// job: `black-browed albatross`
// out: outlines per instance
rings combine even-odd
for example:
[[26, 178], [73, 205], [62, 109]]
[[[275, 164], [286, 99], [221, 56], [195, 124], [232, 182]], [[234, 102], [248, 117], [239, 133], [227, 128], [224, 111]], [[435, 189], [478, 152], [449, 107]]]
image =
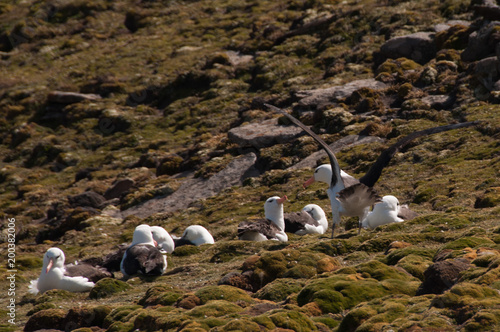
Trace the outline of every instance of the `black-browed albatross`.
[[379, 178], [384, 167], [387, 166], [394, 155], [413, 140], [420, 137], [445, 131], [477, 125], [478, 121], [453, 124], [430, 128], [412, 133], [399, 140], [381, 153], [381, 154], [365, 175], [359, 179], [359, 181], [345, 173], [341, 174], [340, 166], [331, 148], [319, 136], [297, 119], [285, 111], [275, 106], [268, 104], [263, 104], [267, 107], [285, 116], [293, 123], [301, 128], [321, 145], [327, 154], [330, 160], [330, 165], [321, 165], [315, 169], [314, 180], [325, 182], [330, 185], [327, 191], [331, 204], [333, 220], [332, 231], [331, 237], [333, 237], [336, 225], [340, 223], [340, 216], [359, 216], [359, 228], [358, 233], [361, 228], [361, 221], [368, 215], [370, 206], [381, 200], [372, 188]]

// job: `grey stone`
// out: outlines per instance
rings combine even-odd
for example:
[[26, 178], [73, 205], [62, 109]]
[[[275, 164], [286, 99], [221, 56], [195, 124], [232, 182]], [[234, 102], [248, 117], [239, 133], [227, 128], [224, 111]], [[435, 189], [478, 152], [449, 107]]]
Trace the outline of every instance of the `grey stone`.
[[198, 200], [214, 196], [227, 188], [238, 185], [242, 185], [244, 179], [248, 177], [254, 177], [259, 175], [258, 171], [254, 166], [257, 159], [255, 153], [248, 153], [233, 160], [221, 171], [217, 173], [208, 179], [194, 178], [192, 175], [186, 178], [180, 188], [169, 196], [156, 198], [150, 200], [121, 212], [121, 217], [125, 217], [129, 215], [136, 215], [137, 217], [144, 218], [156, 213], [163, 212], [173, 212], [178, 210], [187, 208], [190, 204]]
[[301, 98], [298, 104], [303, 107], [317, 108], [318, 109], [330, 104], [335, 101], [341, 100], [351, 96], [353, 92], [362, 88], [369, 88], [375, 90], [381, 90], [387, 88], [386, 84], [374, 79], [363, 79], [354, 81], [341, 86], [335, 86], [327, 88], [308, 90], [304, 90], [296, 92], [296, 97]]
[[48, 101], [53, 103], [68, 104], [77, 103], [86, 100], [94, 100], [101, 99], [100, 95], [94, 94], [86, 94], [73, 92], [51, 91], [48, 96]]
[[104, 197], [108, 200], [115, 198], [119, 198], [123, 193], [128, 191], [135, 183], [135, 181], [129, 178], [125, 178], [127, 179], [123, 179], [119, 180], [113, 184], [110, 188], [108, 188], [104, 194]]
[[247, 146], [252, 146], [258, 149], [271, 146], [276, 144], [289, 142], [292, 139], [298, 136], [302, 133], [302, 129], [295, 126], [288, 126], [278, 125], [278, 118], [267, 120], [260, 123], [253, 123], [243, 126], [231, 129], [228, 133], [228, 138], [239, 145], [244, 147]]
[[426, 63], [435, 57], [437, 50], [434, 41], [435, 33], [427, 32], [418, 32], [411, 35], [395, 37], [389, 40], [381, 46], [380, 53], [386, 58], [398, 59], [402, 57], [407, 58], [422, 64]]

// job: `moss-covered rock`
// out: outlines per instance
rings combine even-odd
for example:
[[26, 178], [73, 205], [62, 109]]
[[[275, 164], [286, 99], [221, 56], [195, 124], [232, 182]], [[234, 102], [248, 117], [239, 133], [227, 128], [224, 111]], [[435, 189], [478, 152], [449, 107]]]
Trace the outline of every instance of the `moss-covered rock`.
[[47, 309], [38, 312], [32, 315], [28, 320], [24, 328], [24, 331], [35, 331], [43, 329], [54, 329], [52, 328], [61, 329], [63, 326], [63, 322], [66, 315], [65, 310], [59, 309]]
[[217, 332], [235, 331], [254, 332], [259, 332], [261, 331], [261, 327], [257, 323], [245, 318], [237, 318], [239, 319], [235, 319], [231, 320], [226, 324], [222, 326], [214, 328], [212, 331]]
[[[123, 323], [127, 323], [131, 321], [138, 313], [138, 309], [143, 307], [139, 305], [124, 305], [114, 309], [104, 318], [103, 325], [104, 328], [108, 328], [118, 322]], [[113, 329], [117, 329], [120, 327], [116, 325]]]
[[207, 286], [202, 288], [194, 294], [201, 300], [201, 304], [205, 304], [210, 301], [215, 300], [221, 300], [231, 302], [235, 302], [242, 301], [248, 303], [253, 302], [252, 298], [246, 292], [241, 289], [234, 287], [226, 285], [221, 285], [217, 286]]
[[237, 313], [243, 310], [243, 308], [237, 305], [227, 301], [221, 300], [212, 300], [205, 304], [194, 308], [187, 312], [188, 315], [194, 317], [219, 317]]
[[300, 331], [316, 331], [317, 329], [313, 321], [309, 317], [304, 314], [300, 312], [294, 311], [280, 311], [269, 315], [269, 317], [275, 326], [280, 328], [287, 329], [299, 332]]
[[182, 296], [185, 292], [180, 289], [170, 285], [163, 284], [159, 285], [156, 285], [148, 289], [143, 297], [139, 300], [139, 304], [144, 306], [161, 305], [167, 306], [175, 304]]
[[337, 313], [350, 308], [361, 302], [381, 297], [389, 294], [400, 293], [411, 295], [415, 294], [418, 284], [417, 280], [409, 275], [394, 268], [377, 261], [371, 261], [351, 268], [340, 269], [330, 276], [316, 279], [309, 282], [298, 295], [298, 304], [302, 306], [310, 302], [315, 302], [324, 313], [330, 312]]
[[91, 290], [89, 294], [89, 298], [94, 299], [98, 299], [110, 296], [111, 295], [129, 290], [131, 286], [124, 282], [116, 279], [110, 278], [106, 278], [99, 280]]
[[283, 278], [281, 279], [277, 279], [260, 289], [254, 296], [262, 300], [267, 300], [275, 302], [279, 302], [284, 300], [290, 295], [294, 293], [298, 293], [302, 289], [306, 282], [300, 280]]
[[55, 289], [53, 290], [49, 290], [43, 293], [38, 295], [35, 300], [35, 304], [39, 304], [51, 302], [57, 302], [63, 300], [69, 300], [76, 297], [76, 294], [65, 290]]

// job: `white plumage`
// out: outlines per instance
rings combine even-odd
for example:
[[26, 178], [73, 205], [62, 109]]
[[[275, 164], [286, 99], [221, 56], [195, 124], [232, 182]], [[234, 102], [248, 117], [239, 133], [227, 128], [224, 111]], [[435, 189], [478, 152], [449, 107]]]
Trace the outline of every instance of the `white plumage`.
[[65, 275], [66, 270], [64, 266], [65, 258], [64, 252], [60, 249], [55, 247], [47, 250], [44, 256], [42, 270], [39, 279], [30, 281], [29, 292], [33, 294], [43, 293], [48, 290], [55, 289], [61, 289], [73, 292], [82, 292], [90, 290], [94, 285], [94, 283], [89, 281], [87, 278], [79, 276], [72, 277]]
[[400, 205], [398, 199], [394, 196], [388, 195], [383, 197], [382, 198], [382, 202], [375, 204], [373, 209], [362, 221], [362, 227], [366, 228], [373, 229], [379, 226], [397, 222], [403, 222], [404, 220], [398, 217], [398, 214], [400, 209]]

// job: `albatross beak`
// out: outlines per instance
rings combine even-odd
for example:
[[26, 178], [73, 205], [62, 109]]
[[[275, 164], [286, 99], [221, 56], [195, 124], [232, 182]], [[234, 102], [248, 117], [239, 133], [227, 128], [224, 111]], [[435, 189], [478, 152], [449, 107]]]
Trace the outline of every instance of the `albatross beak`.
[[283, 196], [283, 197], [277, 200], [277, 201], [279, 204], [283, 204], [285, 200], [286, 201], [288, 199], [286, 195]]
[[54, 258], [50, 258], [49, 263], [47, 266], [46, 271], [46, 273], [48, 273], [52, 267], [54, 262]]
[[310, 185], [315, 182], [315, 179], [313, 175], [312, 177], [305, 182], [303, 183], [303, 187], [304, 189], [308, 187]]

